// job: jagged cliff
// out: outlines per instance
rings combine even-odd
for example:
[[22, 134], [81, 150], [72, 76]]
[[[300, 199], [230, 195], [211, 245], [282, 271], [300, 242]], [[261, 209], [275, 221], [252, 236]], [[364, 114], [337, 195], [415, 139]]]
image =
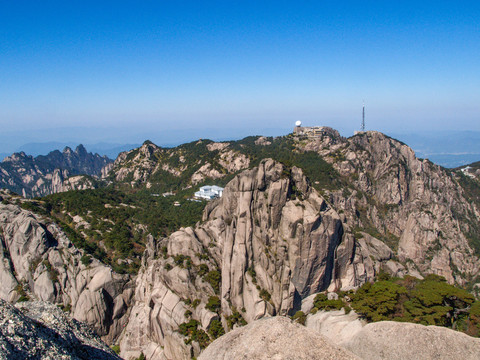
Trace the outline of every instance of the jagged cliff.
[[[118, 336], [126, 322], [126, 317], [133, 291], [129, 277], [117, 274], [110, 268], [75, 247], [59, 227], [48, 219], [28, 211], [22, 210], [19, 206], [10, 204], [0, 204], [0, 277], [1, 283], [0, 298], [12, 302], [36, 299], [57, 304], [71, 313], [73, 317], [90, 325], [106, 340], [110, 342]], [[8, 194], [1, 193], [5, 203], [8, 199]]]
[[95, 180], [91, 176], [99, 177], [102, 173], [102, 169], [113, 162], [106, 157], [96, 154], [88, 153], [83, 145], [79, 145], [74, 151], [67, 146], [62, 152], [57, 150], [51, 152], [47, 155], [34, 157], [27, 155], [23, 152], [15, 153], [10, 156], [5, 158], [0, 164], [0, 187], [11, 190], [25, 197], [36, 197], [64, 191], [85, 189], [95, 187]]
[[[379, 240], [389, 248], [381, 246], [385, 265], [398, 274], [410, 273], [419, 275], [425, 272], [432, 272], [446, 277], [450, 283], [456, 282], [463, 285], [477, 281], [480, 250], [480, 186], [473, 169], [462, 170], [450, 170], [442, 168], [424, 159], [418, 159], [408, 146], [381, 133], [372, 131], [345, 138], [333, 129], [325, 128], [323, 133], [315, 137], [288, 136], [277, 138], [249, 138], [236, 142], [215, 143], [207, 140], [203, 140], [170, 149], [162, 149], [147, 141], [141, 148], [120, 155], [109, 174], [111, 180], [130, 183], [134, 186], [159, 187], [166, 191], [165, 183], [179, 183], [178, 188], [188, 188], [200, 181], [216, 181], [220, 183], [243, 170], [257, 165], [262, 158], [269, 157], [286, 164], [301, 167], [310, 178], [312, 187], [316, 189], [339, 215], [345, 235], [344, 245], [340, 246], [337, 256], [347, 258], [352, 255], [348, 247], [353, 243], [365, 247], [367, 242]], [[354, 278], [362, 280], [349, 284], [355, 286], [367, 279], [360, 276], [339, 272], [336, 277], [340, 279]], [[372, 273], [374, 264], [357, 258], [356, 262], [364, 264]], [[403, 265], [399, 266], [387, 261], [394, 258]], [[355, 272], [364, 273], [363, 264]]]
[[312, 142], [308, 145], [325, 156], [342, 176], [350, 180], [351, 187], [327, 192], [333, 207], [344, 214], [343, 220], [347, 227], [355, 231], [363, 230], [379, 238], [392, 248], [396, 256], [408, 269], [412, 273], [434, 273], [445, 277], [451, 283], [455, 282], [463, 284], [475, 278], [479, 271], [480, 244], [477, 231], [479, 218], [478, 203], [473, 202], [459, 181], [457, 174], [442, 168], [428, 161], [416, 158], [414, 153], [408, 146], [377, 132], [367, 132], [348, 139], [332, 148], [327, 147], [320, 141]]
[[[183, 229], [157, 242], [153, 241], [148, 245], [142, 268], [136, 281], [135, 303], [120, 344], [124, 357], [137, 356], [142, 352], [150, 358], [188, 358], [200, 352], [199, 344], [186, 345], [178, 331], [182, 324], [195, 319], [202, 331], [209, 332], [215, 321], [220, 320], [225, 328], [243, 320], [248, 322], [267, 316], [291, 314], [300, 308], [301, 300], [312, 294], [329, 288], [340, 289], [350, 288], [367, 280], [372, 280], [381, 266], [395, 275], [409, 271], [393, 258], [393, 251], [382, 242], [367, 234], [356, 241], [352, 234], [347, 234], [340, 215], [311, 185], [300, 169], [294, 167], [290, 169], [272, 159], [261, 161], [259, 167], [244, 171], [227, 185], [222, 198], [208, 205], [204, 213], [204, 221], [193, 228]], [[212, 298], [219, 297], [218, 307], [212, 308]], [[221, 277], [212, 282], [213, 274], [218, 273]]]

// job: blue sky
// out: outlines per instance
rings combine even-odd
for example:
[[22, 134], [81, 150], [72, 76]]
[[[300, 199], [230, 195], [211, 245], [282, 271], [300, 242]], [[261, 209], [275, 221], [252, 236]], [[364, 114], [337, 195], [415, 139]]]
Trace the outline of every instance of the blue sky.
[[367, 107], [367, 128], [387, 132], [423, 132], [431, 129], [480, 131], [480, 2], [460, 1], [138, 1], [0, 1], [0, 125], [11, 143], [20, 145], [28, 141], [74, 140], [89, 143], [96, 141], [140, 142], [147, 138], [161, 142], [166, 138], [172, 140], [185, 130], [194, 137], [233, 138], [249, 134], [285, 132], [298, 120], [310, 125], [330, 125], [349, 135], [359, 126], [363, 99]]

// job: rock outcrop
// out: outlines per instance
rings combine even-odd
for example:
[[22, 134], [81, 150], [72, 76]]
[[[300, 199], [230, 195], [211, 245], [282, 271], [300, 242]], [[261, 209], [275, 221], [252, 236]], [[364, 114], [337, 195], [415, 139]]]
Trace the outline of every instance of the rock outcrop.
[[150, 187], [161, 182], [162, 176], [172, 176], [177, 179], [179, 187], [190, 187], [208, 179], [213, 180], [223, 178], [229, 174], [235, 173], [249, 167], [250, 158], [237, 149], [232, 149], [229, 143], [216, 143], [209, 140], [201, 140], [187, 144], [183, 144], [175, 148], [162, 148], [149, 141], [145, 142], [140, 148], [119, 154], [113, 165], [104, 175], [106, 179], [117, 182], [125, 182], [135, 186], [146, 184]]
[[71, 311], [73, 317], [90, 325], [107, 341], [111, 342], [119, 335], [126, 323], [128, 310], [133, 291], [129, 277], [117, 274], [109, 267], [76, 248], [57, 225], [16, 205], [0, 205], [0, 278], [2, 282], [0, 289], [0, 298], [12, 302], [31, 298], [58, 304]]
[[343, 346], [355, 337], [363, 328], [366, 324], [366, 321], [360, 319], [358, 315], [353, 311], [350, 311], [347, 315], [343, 309], [340, 310], [330, 311], [318, 311], [317, 313], [308, 315], [306, 321], [305, 326], [317, 332], [339, 346]]
[[463, 333], [443, 327], [433, 326], [426, 326], [418, 324], [388, 321], [384, 321], [368, 324], [360, 319], [353, 311], [346, 315], [343, 309], [339, 311], [323, 311], [308, 315], [306, 322], [306, 326], [329, 339], [334, 344], [350, 351], [362, 359], [389, 360], [415, 360], [419, 358], [444, 360], [461, 358], [470, 360], [477, 359], [480, 353], [480, 339], [471, 337]]
[[0, 299], [0, 358], [4, 359], [19, 360], [30, 359], [49, 360], [58, 359], [65, 360], [69, 359], [74, 360], [81, 359], [88, 360], [92, 359], [105, 360], [113, 360], [120, 359], [90, 328], [81, 323], [70, 318], [56, 306], [50, 303], [38, 302], [19, 303], [16, 308]]
[[[335, 270], [335, 280], [330, 290], [354, 288], [371, 279], [381, 270], [399, 276], [410, 274], [416, 276], [434, 273], [445, 277], [449, 283], [457, 283], [464, 285], [478, 274], [479, 266], [480, 242], [477, 235], [480, 230], [480, 199], [467, 180], [477, 181], [475, 176], [478, 166], [474, 164], [468, 169], [447, 170], [424, 159], [417, 159], [412, 149], [406, 145], [381, 133], [373, 131], [363, 132], [349, 138], [342, 137], [336, 130], [324, 127], [317, 136], [305, 137], [291, 135], [279, 138], [250, 137], [237, 142], [217, 143], [207, 140], [201, 140], [170, 149], [162, 149], [147, 141], [142, 147], [120, 155], [108, 176], [111, 181], [130, 182], [132, 186], [159, 186], [163, 177], [174, 177], [178, 179], [177, 189], [185, 189], [208, 179], [220, 180], [230, 174], [237, 174], [263, 157], [271, 157], [286, 160], [283, 152], [286, 148], [293, 153], [315, 152], [330, 164], [330, 170], [319, 162], [319, 167], [330, 172], [328, 181], [319, 182], [312, 180], [312, 185], [322, 194], [323, 198], [339, 216], [343, 233], [343, 241], [335, 251], [339, 266]], [[381, 251], [374, 242], [383, 243]]]
[[[480, 214], [475, 198], [469, 198], [454, 172], [449, 171], [426, 160], [416, 158], [413, 150], [406, 145], [378, 132], [370, 131], [359, 134], [347, 139], [342, 138], [320, 137], [316, 139], [310, 139], [301, 147], [307, 150], [316, 151], [329, 161], [347, 183], [339, 190], [327, 190], [325, 196], [336, 210], [341, 213], [346, 233], [363, 230], [383, 241], [392, 251], [405, 268], [383, 261], [382, 267], [393, 272], [417, 275], [432, 273], [443, 276], [451, 283], [465, 284], [468, 279], [477, 275], [480, 268], [478, 255], [480, 250], [476, 235]], [[345, 267], [339, 269], [338, 276], [342, 287], [357, 286], [364, 269], [360, 266], [353, 277]], [[341, 257], [358, 256], [339, 249], [337, 256]]]
[[474, 360], [479, 358], [480, 350], [480, 339], [474, 338], [462, 333], [444, 327], [430, 326], [408, 323], [401, 323], [389, 321], [373, 323], [367, 325], [348, 341], [344, 343], [344, 347], [363, 359], [381, 360], [415, 360], [419, 358], [433, 360], [463, 359]]
[[[335, 281], [335, 269], [342, 266], [351, 267], [364, 263], [372, 278], [375, 265], [372, 261], [392, 261], [391, 250], [381, 242], [366, 236], [356, 263], [340, 263], [335, 254], [340, 245], [355, 253], [353, 237], [346, 243], [340, 216], [310, 184], [300, 169], [294, 167], [290, 169], [268, 158], [262, 161], [258, 167], [242, 172], [227, 185], [221, 198], [205, 207], [203, 222], [194, 228], [183, 229], [162, 240], [148, 244], [141, 270], [136, 280], [135, 303], [120, 343], [122, 357], [161, 354], [151, 359], [173, 358], [186, 359], [199, 353], [200, 349], [193, 343], [186, 345], [177, 331], [181, 324], [193, 319], [197, 320], [202, 331], [208, 332], [214, 320], [221, 321], [225, 328], [243, 320], [249, 322], [268, 316], [292, 314], [301, 307], [301, 299], [327, 288]], [[219, 299], [217, 309], [208, 305], [215, 296]], [[172, 355], [173, 344], [182, 351], [182, 355]]]
[[[67, 146], [62, 152], [57, 150], [51, 152], [45, 156], [41, 155], [36, 157], [28, 156], [23, 152], [15, 153], [10, 156], [5, 158], [0, 164], [0, 187], [11, 190], [25, 197], [36, 197], [69, 190], [78, 190], [95, 187], [95, 181], [87, 176], [92, 176], [99, 177], [102, 173], [102, 169], [113, 162], [106, 157], [96, 154], [88, 153], [83, 145], [79, 145], [74, 151]], [[74, 175], [87, 175], [80, 178]]]
[[333, 359], [398, 360], [435, 359], [442, 360], [463, 358], [470, 360], [477, 359], [480, 352], [480, 340], [456, 331], [442, 327], [386, 321], [364, 325], [353, 312], [346, 315], [341, 310], [331, 312], [322, 312], [308, 316], [306, 328], [284, 317], [276, 317], [257, 320], [244, 327], [236, 329], [221, 337], [208, 346], [198, 359]]
[[199, 360], [248, 359], [268, 360], [273, 359], [296, 359], [301, 360], [313, 359], [318, 360], [327, 359], [331, 360], [338, 359], [359, 359], [354, 355], [346, 350], [334, 345], [321, 335], [309, 329], [295, 323], [285, 317], [274, 317], [255, 321], [243, 328], [236, 329], [216, 340], [200, 355]]

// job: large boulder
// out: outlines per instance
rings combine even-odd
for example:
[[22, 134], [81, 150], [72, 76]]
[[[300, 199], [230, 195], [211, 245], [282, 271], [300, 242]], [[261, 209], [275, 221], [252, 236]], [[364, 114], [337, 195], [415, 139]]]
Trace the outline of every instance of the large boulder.
[[398, 360], [435, 359], [439, 360], [456, 359], [479, 359], [480, 351], [480, 339], [474, 338], [457, 331], [442, 327], [400, 322], [385, 321], [367, 324], [352, 311], [347, 315], [343, 309], [339, 311], [321, 311], [307, 317], [306, 326], [329, 339], [333, 343], [349, 350], [360, 358], [368, 360]]
[[480, 359], [480, 339], [471, 337], [463, 333], [442, 327], [432, 326], [426, 326], [418, 324], [385, 321], [369, 324], [347, 341], [343, 343], [345, 347], [363, 359], [376, 360], [374, 359], [403, 360], [429, 359], [444, 360], [452, 359], [475, 360]]
[[266, 360], [274, 359], [291, 360], [314, 359], [318, 360], [325, 359], [358, 359], [355, 355], [330, 343], [326, 338], [307, 328], [293, 322], [288, 318], [279, 316], [279, 317], [266, 318], [255, 321], [245, 327], [234, 330], [216, 340], [200, 355], [199, 360], [247, 359]]

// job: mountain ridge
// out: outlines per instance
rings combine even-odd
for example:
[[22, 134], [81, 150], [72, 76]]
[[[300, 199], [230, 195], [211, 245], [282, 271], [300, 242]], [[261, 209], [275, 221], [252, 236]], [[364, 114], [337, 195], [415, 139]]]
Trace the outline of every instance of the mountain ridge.
[[103, 168], [114, 162], [105, 156], [102, 157], [97, 154], [88, 153], [83, 145], [79, 144], [74, 151], [69, 146], [65, 147], [63, 151], [55, 150], [46, 155], [41, 155], [34, 157], [30, 155], [26, 155], [23, 151], [7, 156], [0, 164], [0, 186], [21, 194], [25, 197], [37, 197], [63, 191], [78, 189], [92, 188], [96, 186], [93, 178], [101, 176]]

